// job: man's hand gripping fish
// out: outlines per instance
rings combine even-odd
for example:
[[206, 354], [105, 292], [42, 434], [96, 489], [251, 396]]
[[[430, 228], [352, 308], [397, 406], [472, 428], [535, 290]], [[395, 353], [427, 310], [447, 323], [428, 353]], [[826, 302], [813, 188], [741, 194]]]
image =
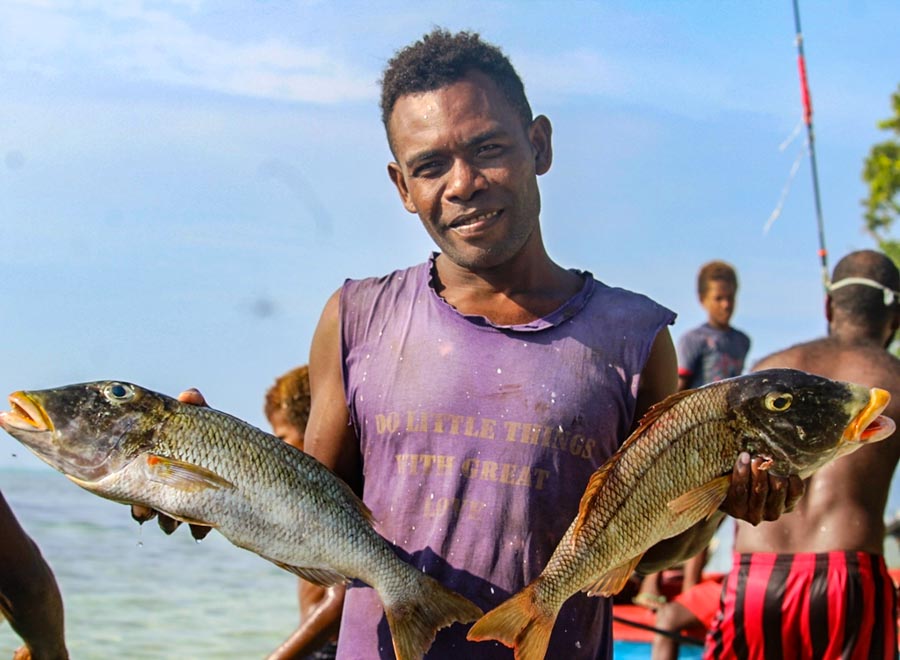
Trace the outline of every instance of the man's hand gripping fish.
[[0, 425], [44, 461], [87, 490], [118, 502], [148, 506], [181, 521], [213, 526], [232, 543], [253, 552], [309, 581], [326, 586], [358, 578], [377, 590], [386, 612], [396, 656], [401, 660], [423, 657], [439, 629], [455, 622], [471, 622], [483, 614], [477, 606], [401, 560], [372, 526], [371, 514], [346, 484], [313, 458], [243, 421], [210, 408], [183, 404], [174, 399], [124, 382], [97, 382], [46, 390], [14, 393], [9, 398], [12, 410], [0, 414]]
[[580, 590], [592, 595], [610, 596], [620, 591], [645, 552], [659, 541], [678, 535], [716, 512], [727, 495], [734, 465], [741, 451], [767, 458], [765, 467], [778, 476], [797, 474], [805, 478], [826, 464], [865, 445], [893, 435], [895, 423], [880, 414], [891, 400], [888, 391], [835, 381], [794, 370], [780, 369], [758, 372], [672, 395], [651, 409], [615, 455], [592, 475], [575, 518], [541, 574], [528, 586], [477, 621], [468, 634], [469, 640], [498, 640], [515, 649], [516, 660], [543, 659], [557, 615], [564, 602]]

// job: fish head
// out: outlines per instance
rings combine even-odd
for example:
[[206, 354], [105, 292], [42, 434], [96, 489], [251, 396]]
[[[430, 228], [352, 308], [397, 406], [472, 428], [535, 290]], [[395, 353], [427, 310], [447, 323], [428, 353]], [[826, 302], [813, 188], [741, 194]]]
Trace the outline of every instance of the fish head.
[[0, 426], [48, 464], [83, 485], [97, 481], [120, 470], [141, 454], [154, 447], [156, 431], [171, 414], [175, 400], [126, 382], [104, 381], [71, 385], [54, 389], [15, 392], [8, 397], [11, 408], [10, 412], [0, 412]]
[[890, 395], [886, 390], [830, 379], [793, 369], [770, 369], [732, 380], [733, 387], [728, 394], [728, 406], [734, 413], [737, 426], [746, 439], [748, 451], [772, 456], [774, 464], [772, 470], [777, 474], [795, 473], [805, 477], [823, 465], [863, 446], [889, 437], [895, 430], [894, 421], [880, 414], [890, 402]]

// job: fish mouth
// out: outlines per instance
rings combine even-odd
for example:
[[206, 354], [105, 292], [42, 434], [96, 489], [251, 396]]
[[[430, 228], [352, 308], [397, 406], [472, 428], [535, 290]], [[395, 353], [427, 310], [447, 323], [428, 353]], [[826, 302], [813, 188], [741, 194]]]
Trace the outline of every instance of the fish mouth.
[[35, 402], [23, 390], [9, 395], [8, 400], [11, 408], [10, 412], [0, 412], [0, 424], [6, 428], [32, 432], [42, 432], [53, 431], [53, 425], [41, 406]]
[[881, 414], [890, 401], [891, 397], [890, 393], [883, 389], [877, 388], [871, 388], [868, 404], [857, 414], [846, 428], [841, 441], [855, 443], [871, 443], [885, 439], [894, 433], [896, 426], [893, 420]]

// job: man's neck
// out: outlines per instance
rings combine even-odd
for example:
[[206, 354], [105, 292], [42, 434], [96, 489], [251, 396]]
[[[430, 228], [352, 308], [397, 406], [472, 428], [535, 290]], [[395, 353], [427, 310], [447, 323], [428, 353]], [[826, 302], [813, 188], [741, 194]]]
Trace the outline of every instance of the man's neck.
[[829, 327], [829, 337], [845, 344], [856, 345], [869, 345], [879, 348], [885, 348], [887, 343], [887, 339], [884, 332], [874, 328], [847, 323], [833, 323]]
[[515, 325], [531, 322], [554, 311], [580, 290], [584, 280], [577, 273], [562, 268], [546, 256], [539, 260], [531, 260], [527, 263], [510, 263], [493, 269], [473, 270], [462, 268], [451, 262], [443, 255], [439, 255], [435, 262], [436, 292], [462, 314], [484, 316], [497, 325]]

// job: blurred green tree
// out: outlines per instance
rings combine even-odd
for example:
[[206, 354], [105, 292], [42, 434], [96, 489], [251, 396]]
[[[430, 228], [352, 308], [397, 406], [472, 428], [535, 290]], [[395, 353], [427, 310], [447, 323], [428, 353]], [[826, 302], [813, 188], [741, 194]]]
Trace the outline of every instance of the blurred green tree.
[[891, 101], [893, 116], [878, 123], [878, 128], [893, 133], [890, 138], [873, 146], [865, 160], [862, 177], [869, 187], [869, 196], [862, 200], [865, 211], [866, 229], [878, 243], [882, 250], [900, 266], [900, 242], [890, 237], [893, 223], [900, 217], [900, 85], [898, 91], [892, 94]]

